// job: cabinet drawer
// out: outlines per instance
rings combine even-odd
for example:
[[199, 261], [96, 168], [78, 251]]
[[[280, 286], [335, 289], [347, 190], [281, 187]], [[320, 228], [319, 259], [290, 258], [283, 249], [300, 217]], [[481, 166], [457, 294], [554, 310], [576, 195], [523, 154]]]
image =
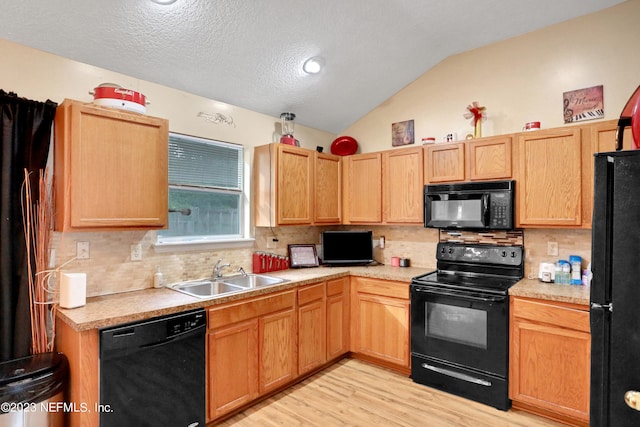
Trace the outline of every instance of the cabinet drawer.
[[326, 292], [327, 296], [339, 295], [344, 293], [344, 284], [348, 279], [348, 277], [344, 277], [342, 278], [328, 281], [327, 283], [327, 287]]
[[324, 287], [325, 283], [323, 282], [318, 284], [306, 286], [298, 290], [298, 304], [301, 306], [309, 303], [323, 298], [325, 293]]
[[292, 290], [272, 295], [270, 295], [249, 300], [243, 300], [217, 307], [210, 308], [208, 311], [208, 328], [211, 329], [246, 320], [287, 309], [295, 306], [296, 292]]
[[409, 283], [402, 283], [370, 278], [356, 277], [352, 279], [355, 286], [355, 291], [359, 293], [366, 293], [396, 298], [409, 299], [409, 293], [410, 287]]
[[586, 332], [590, 332], [589, 313], [586, 306], [584, 310], [560, 305], [517, 298], [511, 298], [511, 309], [515, 318], [527, 319], [536, 322], [542, 322], [551, 324], [570, 329]]

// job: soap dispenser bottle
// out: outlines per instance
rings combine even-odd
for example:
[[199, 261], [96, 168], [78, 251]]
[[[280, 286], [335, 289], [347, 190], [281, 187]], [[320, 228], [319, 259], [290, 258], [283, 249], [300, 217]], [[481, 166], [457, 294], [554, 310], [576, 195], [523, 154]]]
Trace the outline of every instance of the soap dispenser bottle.
[[163, 283], [164, 281], [162, 271], [161, 273], [159, 267], [157, 267], [156, 272], [154, 275], [154, 288], [159, 288], [163, 287]]

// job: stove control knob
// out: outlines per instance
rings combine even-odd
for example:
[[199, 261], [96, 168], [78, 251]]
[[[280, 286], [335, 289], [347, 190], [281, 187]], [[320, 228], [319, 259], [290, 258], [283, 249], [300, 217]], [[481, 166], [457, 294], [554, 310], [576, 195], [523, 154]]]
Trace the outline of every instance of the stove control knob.
[[445, 251], [445, 247], [442, 247], [441, 249], [441, 253], [443, 253], [444, 255]]
[[453, 254], [454, 250], [453, 248], [449, 248], [449, 251], [448, 249], [449, 254]]
[[506, 251], [503, 250], [501, 253], [502, 257], [506, 257], [507, 254]]
[[511, 252], [511, 257], [514, 258], [516, 257], [516, 252], [514, 251]]

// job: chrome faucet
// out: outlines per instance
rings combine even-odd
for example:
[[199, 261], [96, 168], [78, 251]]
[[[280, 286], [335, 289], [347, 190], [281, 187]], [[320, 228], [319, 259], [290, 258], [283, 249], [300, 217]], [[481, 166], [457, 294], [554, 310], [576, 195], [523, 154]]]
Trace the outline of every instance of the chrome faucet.
[[232, 266], [229, 263], [221, 265], [222, 259], [218, 259], [213, 269], [213, 278], [218, 279], [222, 277], [222, 275], [221, 271], [224, 267], [228, 267]]
[[247, 277], [247, 273], [244, 271], [243, 267], [239, 267], [238, 270], [238, 271], [243, 277]]

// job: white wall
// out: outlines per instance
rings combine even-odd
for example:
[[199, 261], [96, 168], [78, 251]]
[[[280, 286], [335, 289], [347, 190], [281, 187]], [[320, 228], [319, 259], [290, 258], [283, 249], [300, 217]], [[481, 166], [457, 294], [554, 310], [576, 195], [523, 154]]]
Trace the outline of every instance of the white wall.
[[[66, 98], [89, 102], [94, 99], [88, 92], [103, 82], [114, 83], [139, 92], [145, 95], [150, 103], [147, 107], [147, 114], [169, 119], [170, 131], [208, 138], [250, 146], [262, 145], [274, 141], [274, 132], [280, 131], [280, 119], [188, 93], [64, 58], [0, 39], [0, 89], [17, 93], [21, 97], [43, 101], [47, 99], [60, 103]], [[314, 149], [318, 145], [324, 146], [327, 152], [334, 138], [334, 134], [307, 127], [296, 125], [295, 132], [303, 147]], [[210, 123], [197, 115], [201, 112], [212, 114], [217, 112], [232, 117], [235, 126]]]
[[[101, 83], [110, 82], [143, 93], [151, 103], [147, 107], [147, 114], [168, 119], [170, 131], [241, 144], [250, 147], [269, 143], [279, 138], [280, 119], [170, 88], [67, 59], [0, 39], [0, 88], [6, 92], [14, 92], [22, 97], [42, 101], [49, 99], [60, 104], [66, 97], [90, 103], [94, 97], [88, 93]], [[64, 270], [70, 272], [83, 272], [87, 274], [87, 296], [93, 296], [153, 287], [153, 273], [160, 268], [168, 282], [204, 277], [209, 274], [214, 263], [219, 258], [251, 271], [251, 251], [267, 249], [259, 245], [267, 241], [256, 231], [257, 243], [252, 247], [220, 249], [200, 249], [170, 253], [159, 253], [154, 250], [156, 231], [123, 231], [111, 232], [54, 233], [52, 245], [56, 254], [55, 265], [59, 266], [74, 258], [76, 241], [90, 242], [91, 254], [89, 260], [76, 260], [64, 265]], [[328, 152], [335, 134], [297, 125], [294, 133], [304, 147], [313, 149], [320, 144]], [[197, 115], [201, 112], [212, 114], [221, 113], [232, 117], [235, 126], [209, 123]], [[143, 259], [138, 262], [129, 262], [130, 244], [142, 245]], [[248, 149], [245, 158], [245, 179], [250, 182], [250, 166], [252, 162], [252, 150]]]
[[541, 120], [542, 128], [563, 127], [563, 92], [599, 85], [604, 85], [604, 101], [605, 119], [617, 118], [629, 97], [640, 83], [640, 56], [637, 51], [640, 40], [640, 0], [631, 0], [603, 11], [450, 57], [439, 64], [345, 130], [342, 134], [353, 136], [359, 143], [361, 153], [391, 149], [391, 123], [414, 119], [416, 144], [421, 144], [421, 138], [432, 136], [439, 142], [448, 132], [457, 132], [459, 140], [473, 132], [471, 121], [463, 117], [468, 104], [475, 100], [487, 108], [488, 119], [483, 124], [483, 137], [520, 131], [525, 122]]

